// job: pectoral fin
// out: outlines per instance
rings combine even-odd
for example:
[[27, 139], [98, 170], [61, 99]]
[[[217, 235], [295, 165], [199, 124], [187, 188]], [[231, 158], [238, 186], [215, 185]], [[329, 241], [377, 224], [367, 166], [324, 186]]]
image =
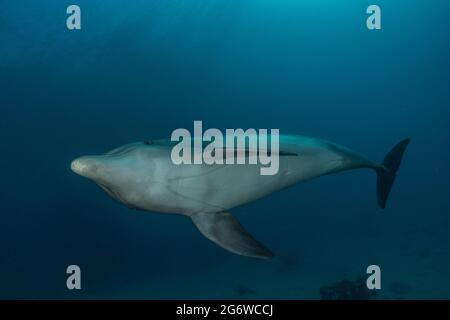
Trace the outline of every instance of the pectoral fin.
[[198, 213], [191, 216], [192, 221], [203, 235], [223, 248], [236, 254], [253, 257], [266, 259], [272, 257], [273, 255], [269, 249], [268, 249], [252, 237], [243, 227], [234, 216], [229, 213], [221, 212], [219, 213]]

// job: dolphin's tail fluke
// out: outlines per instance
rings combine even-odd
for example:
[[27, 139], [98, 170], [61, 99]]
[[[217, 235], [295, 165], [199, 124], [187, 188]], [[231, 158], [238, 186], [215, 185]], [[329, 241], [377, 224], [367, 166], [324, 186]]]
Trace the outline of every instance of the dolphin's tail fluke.
[[386, 206], [386, 202], [396, 177], [396, 173], [400, 166], [402, 159], [404, 153], [407, 147], [411, 140], [409, 138], [403, 140], [393, 147], [385, 157], [383, 161], [381, 166], [377, 170], [377, 191], [378, 203], [380, 207], [384, 209]]

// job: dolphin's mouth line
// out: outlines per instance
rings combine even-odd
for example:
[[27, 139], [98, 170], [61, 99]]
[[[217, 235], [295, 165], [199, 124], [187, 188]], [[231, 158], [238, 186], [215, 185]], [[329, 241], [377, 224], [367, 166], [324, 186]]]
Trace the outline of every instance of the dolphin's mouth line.
[[112, 189], [101, 183], [97, 182], [97, 185], [101, 187], [107, 194], [120, 203], [124, 205], [130, 209], [137, 210], [139, 210], [139, 208], [132, 205], [125, 201], [121, 195], [117, 192]]
[[121, 196], [116, 192], [110, 188], [105, 185], [101, 183], [97, 182], [98, 185], [108, 194], [112, 197], [120, 202], [124, 203], [124, 202]]

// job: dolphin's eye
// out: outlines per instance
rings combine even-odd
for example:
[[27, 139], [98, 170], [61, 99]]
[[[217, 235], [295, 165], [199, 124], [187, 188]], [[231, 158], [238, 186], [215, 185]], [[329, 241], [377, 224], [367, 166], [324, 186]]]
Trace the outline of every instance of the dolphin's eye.
[[151, 140], [147, 140], [143, 142], [145, 145], [149, 145], [153, 144], [153, 141]]

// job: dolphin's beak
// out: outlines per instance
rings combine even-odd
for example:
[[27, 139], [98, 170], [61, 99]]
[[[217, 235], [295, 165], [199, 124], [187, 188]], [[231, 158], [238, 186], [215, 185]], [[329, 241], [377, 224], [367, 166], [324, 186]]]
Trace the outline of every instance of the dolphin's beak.
[[84, 156], [76, 159], [71, 162], [71, 170], [76, 173], [84, 177], [89, 178], [95, 178], [96, 174], [98, 170], [99, 164], [97, 157], [93, 156]]

